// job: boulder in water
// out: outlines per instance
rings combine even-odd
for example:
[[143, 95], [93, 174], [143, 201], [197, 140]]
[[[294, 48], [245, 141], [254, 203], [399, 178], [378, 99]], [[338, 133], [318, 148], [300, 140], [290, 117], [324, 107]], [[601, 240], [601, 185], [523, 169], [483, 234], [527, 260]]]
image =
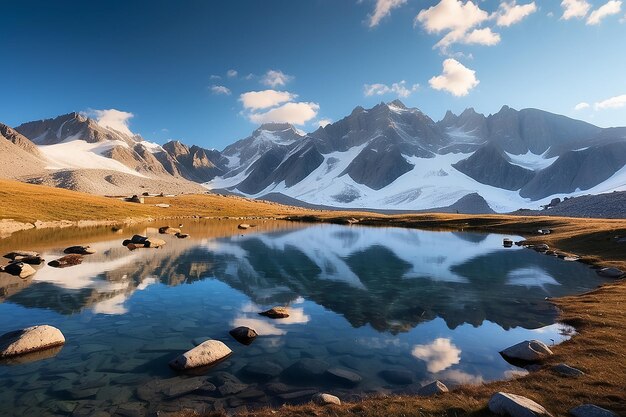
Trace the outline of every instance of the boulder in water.
[[245, 345], [250, 345], [258, 335], [255, 330], [245, 326], [241, 326], [233, 329], [229, 332], [232, 337], [239, 342]]
[[549, 347], [542, 342], [537, 340], [526, 340], [510, 347], [500, 352], [500, 353], [505, 359], [516, 360], [526, 362], [534, 362], [539, 361], [553, 354]]
[[281, 307], [277, 306], [263, 312], [258, 313], [260, 315], [274, 319], [286, 318], [289, 317], [288, 309], [285, 307]]
[[82, 263], [83, 259], [83, 256], [78, 254], [71, 254], [49, 262], [48, 265], [57, 268], [62, 268], [74, 266]]
[[232, 350], [221, 341], [213, 340], [208, 340], [194, 348], [180, 355], [171, 361], [169, 364], [174, 370], [184, 370], [215, 365], [228, 357], [232, 354]]
[[60, 346], [65, 343], [65, 338], [59, 329], [48, 325], [39, 325], [7, 333], [0, 337], [0, 358], [7, 358], [44, 350]]
[[65, 249], [64, 252], [66, 254], [75, 254], [84, 255], [95, 254], [96, 252], [97, 251], [89, 246], [78, 245], [76, 246], [72, 246]]

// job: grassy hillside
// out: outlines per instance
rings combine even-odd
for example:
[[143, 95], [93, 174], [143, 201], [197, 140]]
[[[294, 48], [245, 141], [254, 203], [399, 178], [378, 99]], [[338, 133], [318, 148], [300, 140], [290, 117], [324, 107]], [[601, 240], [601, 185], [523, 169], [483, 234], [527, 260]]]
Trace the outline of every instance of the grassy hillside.
[[[129, 203], [117, 199], [91, 195], [58, 188], [23, 183], [15, 181], [1, 179], [0, 184], [0, 219], [12, 219], [22, 222], [65, 220], [122, 220], [126, 218], [157, 217], [222, 216], [278, 216], [309, 212], [307, 210], [281, 205], [269, 202], [260, 202], [233, 196], [225, 196], [205, 194], [197, 195], [183, 195], [175, 197], [145, 198], [146, 204]], [[170, 208], [159, 208], [154, 205], [160, 203], [170, 204]]]

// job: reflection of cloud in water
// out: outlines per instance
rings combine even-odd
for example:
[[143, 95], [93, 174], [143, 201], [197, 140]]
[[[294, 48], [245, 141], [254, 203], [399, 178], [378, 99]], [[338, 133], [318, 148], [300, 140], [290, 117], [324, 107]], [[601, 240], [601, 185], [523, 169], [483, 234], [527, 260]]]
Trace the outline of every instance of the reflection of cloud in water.
[[[59, 268], [45, 267], [38, 271], [33, 277], [33, 282], [47, 282], [59, 287], [72, 290], [86, 288], [97, 288], [101, 287], [107, 291], [113, 283], [100, 279], [98, 276], [104, 272], [111, 271], [124, 267], [140, 257], [136, 254], [130, 254], [119, 259], [96, 262], [91, 262], [87, 256], [83, 263], [69, 268]], [[54, 255], [46, 254], [46, 258], [57, 258]]]
[[284, 335], [287, 331], [280, 329], [272, 324], [264, 320], [260, 319], [245, 317], [238, 317], [233, 320], [232, 325], [234, 327], [238, 327], [243, 326], [251, 328], [255, 330], [259, 336], [277, 336]]
[[[98, 314], [119, 315], [126, 314], [129, 310], [123, 305], [131, 296], [133, 292], [128, 293], [123, 293], [97, 303], [92, 308], [93, 313]], [[157, 282], [157, 278], [145, 278], [135, 289], [139, 291], [145, 290], [149, 286]], [[116, 288], [116, 290], [121, 290], [129, 287], [130, 282], [126, 281], [115, 284], [120, 288]], [[109, 292], [112, 288], [108, 287], [106, 292]]]
[[509, 272], [507, 275], [507, 279], [506, 284], [511, 285], [529, 287], [538, 287], [545, 289], [545, 285], [561, 285], [552, 276], [542, 269], [537, 267], [532, 266], [530, 267], [520, 268]]
[[460, 358], [461, 350], [451, 343], [450, 339], [446, 338], [437, 338], [431, 344], [417, 345], [413, 348], [412, 353], [413, 356], [426, 362], [428, 371], [434, 373], [442, 371], [460, 362]]
[[[241, 315], [235, 317], [231, 324], [236, 327], [245, 326], [252, 328], [260, 335], [264, 336], [273, 335], [277, 336], [286, 334], [288, 330], [278, 327], [283, 325], [300, 324], [307, 324], [310, 320], [310, 316], [304, 313], [304, 308], [289, 307], [289, 317], [280, 319], [273, 319], [261, 318], [257, 315], [264, 309], [253, 303], [245, 303], [241, 309]], [[301, 303], [304, 301], [300, 296], [295, 303]]]
[[438, 378], [445, 380], [453, 385], [476, 385], [484, 383], [484, 378], [480, 375], [476, 375], [472, 374], [456, 369], [451, 369], [445, 371], [438, 374]]

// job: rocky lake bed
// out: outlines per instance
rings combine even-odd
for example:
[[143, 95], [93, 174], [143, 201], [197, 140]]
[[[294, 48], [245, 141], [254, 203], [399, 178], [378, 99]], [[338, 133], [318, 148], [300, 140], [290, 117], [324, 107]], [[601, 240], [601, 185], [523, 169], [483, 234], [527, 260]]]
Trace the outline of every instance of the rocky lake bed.
[[[430, 395], [461, 385], [518, 377], [534, 369], [509, 360], [511, 346], [527, 360], [527, 353], [547, 354], [551, 346], [570, 337], [575, 329], [556, 322], [557, 310], [545, 299], [583, 292], [609, 280], [580, 262], [568, 262], [541, 250], [503, 244], [504, 235], [331, 225], [304, 226], [285, 222], [262, 222], [256, 227], [238, 228], [236, 222], [200, 221], [181, 227], [187, 239], [145, 225], [95, 236], [84, 230], [71, 232], [63, 241], [44, 244], [32, 233], [30, 246], [11, 249], [35, 249], [38, 256], [49, 261], [71, 255], [81, 256], [81, 261], [61, 269], [42, 263], [31, 276], [23, 278], [0, 272], [0, 334], [44, 324], [61, 329], [66, 344], [27, 360], [0, 364], [0, 415], [107, 415], [142, 416], [161, 411], [192, 409], [199, 411], [225, 410], [229, 412], [313, 401], [320, 403], [355, 400], [369, 395], [390, 394]], [[171, 366], [180, 358], [208, 343], [224, 351], [209, 367]], [[121, 243], [135, 234], [163, 243], [130, 248]], [[575, 376], [577, 371], [565, 364], [556, 371]], [[2, 246], [27, 243], [16, 234], [14, 243], [7, 239]], [[215, 236], [209, 229], [231, 230]], [[515, 242], [523, 239], [518, 236], [507, 236]]]

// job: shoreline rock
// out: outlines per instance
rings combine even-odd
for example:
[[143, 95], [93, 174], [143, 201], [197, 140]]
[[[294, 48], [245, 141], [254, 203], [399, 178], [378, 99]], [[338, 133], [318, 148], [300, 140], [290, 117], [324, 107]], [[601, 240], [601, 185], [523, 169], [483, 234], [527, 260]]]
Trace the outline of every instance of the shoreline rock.
[[534, 401], [525, 397], [519, 395], [501, 392], [498, 392], [492, 396], [488, 403], [489, 409], [493, 414], [514, 417], [539, 417], [543, 416], [548, 417], [554, 417], [545, 408]]
[[0, 336], [0, 358], [7, 358], [45, 350], [63, 345], [65, 342], [65, 338], [60, 330], [52, 326], [46, 325], [40, 325], [10, 332]]

